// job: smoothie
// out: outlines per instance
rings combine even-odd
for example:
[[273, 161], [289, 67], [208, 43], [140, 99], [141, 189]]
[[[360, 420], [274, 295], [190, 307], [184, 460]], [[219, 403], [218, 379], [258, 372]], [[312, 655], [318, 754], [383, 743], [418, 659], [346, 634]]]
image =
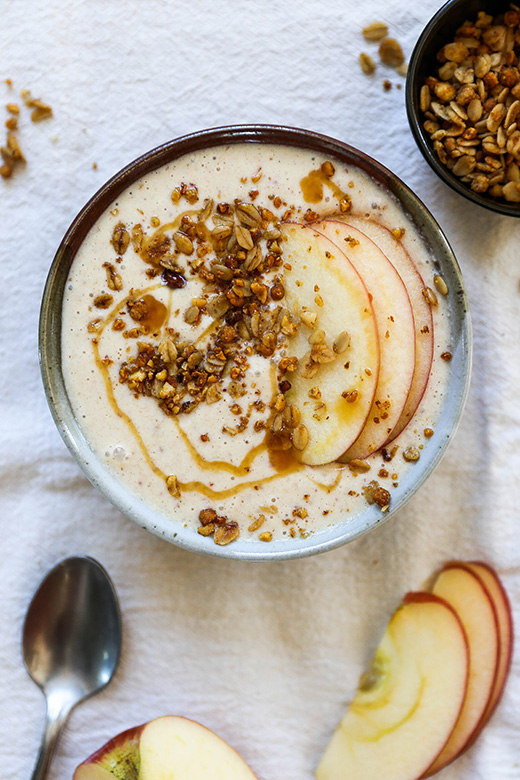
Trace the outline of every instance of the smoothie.
[[122, 193], [93, 226], [72, 262], [63, 304], [62, 363], [68, 396], [93, 453], [129, 490], [175, 524], [207, 537], [207, 544], [227, 545], [239, 538], [258, 542], [305, 537], [356, 515], [374, 502], [384, 514], [392, 504], [392, 494], [406, 470], [414, 467], [433, 435], [450, 368], [449, 320], [446, 302], [450, 293], [435, 267], [428, 247], [397, 201], [360, 169], [304, 149], [256, 143], [221, 146], [183, 156], [143, 177]]

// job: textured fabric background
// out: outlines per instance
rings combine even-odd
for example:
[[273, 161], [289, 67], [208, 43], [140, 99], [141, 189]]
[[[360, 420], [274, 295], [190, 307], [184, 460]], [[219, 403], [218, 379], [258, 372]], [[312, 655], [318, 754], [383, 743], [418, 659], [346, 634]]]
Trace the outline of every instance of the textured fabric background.
[[[263, 780], [304, 780], [311, 775], [395, 607], [406, 590], [417, 589], [435, 568], [451, 556], [486, 559], [497, 568], [508, 589], [520, 627], [520, 539], [518, 513], [518, 475], [520, 471], [519, 222], [487, 212], [463, 200], [435, 178], [416, 147], [406, 122], [403, 79], [381, 66], [371, 78], [362, 75], [357, 60], [360, 51], [376, 49], [362, 40], [361, 27], [374, 20], [386, 21], [408, 57], [423, 26], [442, 3], [438, 0], [369, 0], [210, 1], [206, 0], [33, 0], [29, 3], [3, 1], [0, 37], [0, 102], [17, 101], [22, 87], [52, 104], [55, 118], [35, 126], [22, 114], [19, 136], [29, 164], [10, 181], [0, 181], [0, 379], [0, 496], [1, 516], [0, 611], [0, 773], [4, 780], [29, 778], [43, 728], [44, 699], [23, 668], [20, 651], [21, 626], [29, 599], [46, 570], [68, 554], [92, 554], [110, 571], [118, 590], [124, 619], [124, 644], [121, 667], [108, 689], [74, 711], [54, 761], [50, 780], [71, 778], [74, 766], [115, 733], [164, 713], [180, 713], [205, 723], [237, 748]], [[138, 155], [179, 135], [206, 127], [245, 122], [281, 123], [324, 132], [361, 148], [398, 174], [428, 206], [442, 226], [462, 266], [472, 308], [475, 345], [472, 385], [462, 424], [440, 467], [400, 515], [375, 533], [338, 550], [314, 558], [272, 565], [214, 560], [187, 553], [163, 543], [126, 520], [90, 486], [70, 456], [52, 422], [41, 385], [37, 352], [37, 323], [42, 290], [52, 257], [69, 222], [101, 184]], [[505, 696], [487, 729], [469, 753], [442, 773], [443, 780], [504, 780], [518, 777], [520, 757], [518, 701], [520, 697], [519, 647]], [[381, 85], [385, 77], [395, 85], [386, 93]], [[2, 82], [11, 77], [13, 91]]]

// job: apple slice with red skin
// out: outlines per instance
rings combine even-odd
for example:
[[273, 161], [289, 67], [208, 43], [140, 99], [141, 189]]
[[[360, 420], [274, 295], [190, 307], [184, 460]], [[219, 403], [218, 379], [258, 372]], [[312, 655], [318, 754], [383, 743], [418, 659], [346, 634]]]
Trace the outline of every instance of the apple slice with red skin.
[[159, 780], [243, 780], [256, 780], [256, 776], [235, 750], [213, 732], [192, 720], [176, 716], [163, 716], [141, 726], [126, 731], [115, 737], [88, 759], [77, 767], [73, 780]]
[[[360, 276], [341, 250], [327, 238], [309, 226], [287, 222], [281, 227], [285, 267], [283, 279], [285, 292], [284, 304], [291, 313], [311, 314], [317, 318], [311, 326], [302, 319], [296, 333], [288, 339], [287, 354], [299, 358], [296, 370], [286, 375], [292, 387], [285, 393], [286, 403], [299, 409], [301, 423], [308, 431], [308, 442], [302, 450], [294, 453], [303, 464], [316, 465], [333, 462], [356, 440], [366, 423], [376, 389], [380, 362], [378, 333], [369, 294]], [[312, 346], [307, 339], [322, 330], [325, 340], [324, 346], [329, 354], [326, 361], [309, 364]], [[350, 342], [337, 352], [332, 348], [339, 336], [347, 333]], [[316, 387], [320, 394], [319, 404], [316, 399]], [[303, 370], [308, 365], [315, 373]], [[325, 411], [321, 415], [316, 407]]]
[[514, 636], [511, 605], [504, 587], [497, 573], [486, 563], [478, 561], [459, 563], [458, 565], [467, 567], [480, 578], [495, 606], [498, 625], [499, 645], [499, 654], [497, 672], [492, 693], [476, 732], [464, 747], [463, 751], [469, 748], [473, 743], [494, 712], [501, 698], [511, 667]]
[[[360, 230], [377, 245], [395, 267], [406, 287], [414, 315], [416, 353], [415, 358], [415, 368], [409, 395], [400, 418], [385, 444], [395, 439], [409, 423], [417, 410], [426, 390], [430, 378], [434, 347], [434, 329], [431, 305], [424, 296], [425, 283], [412, 258], [400, 240], [396, 239], [391, 230], [373, 219], [349, 214], [346, 223], [352, 231]], [[354, 238], [357, 232], [352, 232]]]
[[334, 242], [350, 261], [363, 280], [371, 296], [379, 336], [380, 354], [379, 378], [373, 403], [366, 423], [358, 438], [339, 460], [346, 463], [353, 459], [362, 459], [381, 448], [390, 435], [402, 414], [409, 394], [415, 369], [415, 332], [414, 317], [408, 293], [403, 281], [393, 265], [375, 243], [363, 233], [340, 221], [326, 220], [314, 223], [312, 227]]
[[463, 627], [454, 609], [443, 600], [431, 593], [409, 593], [392, 617], [374, 656], [370, 673], [362, 677], [358, 691], [326, 750], [316, 772], [317, 780], [416, 780], [426, 772], [446, 743], [460, 714], [467, 687], [469, 660], [467, 641]]
[[492, 600], [478, 575], [465, 565], [453, 562], [444, 567], [434, 582], [432, 593], [442, 598], [450, 604], [458, 614], [467, 635], [469, 646], [469, 672], [467, 692], [459, 718], [447, 743], [424, 777], [428, 777], [446, 766], [459, 756], [478, 731], [492, 695], [496, 679], [499, 659], [499, 631], [496, 611]]

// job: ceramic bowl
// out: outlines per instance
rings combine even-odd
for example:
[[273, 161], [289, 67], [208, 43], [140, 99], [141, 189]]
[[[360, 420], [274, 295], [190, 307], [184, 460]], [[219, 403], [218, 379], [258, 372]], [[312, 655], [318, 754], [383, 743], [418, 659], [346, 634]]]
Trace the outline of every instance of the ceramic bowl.
[[420, 91], [427, 76], [436, 76], [439, 65], [437, 54], [442, 47], [453, 40], [455, 32], [466, 20], [475, 21], [480, 11], [496, 16], [508, 10], [510, 6], [509, 0], [449, 0], [433, 17], [425, 27], [414, 48], [409, 64], [406, 82], [406, 107], [411, 130], [419, 148], [427, 162], [439, 177], [454, 190], [465, 198], [489, 210], [508, 216], [520, 217], [520, 204], [494, 198], [490, 195], [475, 193], [469, 185], [464, 183], [445, 166], [439, 159], [433, 148], [433, 143], [423, 126], [425, 118], [420, 109]]
[[[107, 182], [82, 209], [67, 231], [52, 263], [42, 301], [39, 338], [41, 371], [48, 402], [56, 424], [66, 444], [91, 483], [126, 516], [157, 536], [190, 551], [241, 560], [277, 560], [295, 558], [329, 550], [350, 541], [391, 520], [420, 488], [439, 462], [458, 424], [468, 389], [471, 365], [471, 331], [468, 305], [459, 266], [443, 233], [424, 205], [396, 176], [365, 154], [337, 140], [309, 131], [276, 126], [258, 126], [254, 125], [217, 128], [195, 133], [170, 142], [143, 155]], [[68, 274], [77, 252], [90, 229], [120, 194], [141, 177], [182, 156], [202, 149], [239, 144], [258, 144], [271, 143], [323, 153], [347, 167], [356, 166], [369, 175], [383, 191], [399, 202], [415, 224], [429, 248], [434, 269], [446, 280], [451, 294], [445, 298], [449, 311], [449, 341], [452, 354], [447, 388], [435, 428], [435, 435], [425, 447], [420, 459], [405, 474], [392, 494], [390, 508], [384, 513], [374, 503], [350, 518], [347, 514], [338, 524], [304, 537], [276, 539], [269, 543], [241, 538], [226, 546], [219, 546], [185, 525], [186, 518], [167, 516], [149, 506], [120, 482], [91, 448], [82, 420], [77, 418], [64, 381], [62, 345], [62, 307]]]

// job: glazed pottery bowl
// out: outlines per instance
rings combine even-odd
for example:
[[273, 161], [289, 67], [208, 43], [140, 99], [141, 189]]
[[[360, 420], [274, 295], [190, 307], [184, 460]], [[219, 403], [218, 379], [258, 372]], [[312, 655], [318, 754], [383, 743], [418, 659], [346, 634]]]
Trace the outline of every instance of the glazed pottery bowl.
[[[467, 392], [471, 368], [471, 328], [467, 301], [459, 266], [443, 233], [424, 205], [396, 176], [365, 154], [337, 140], [309, 131], [276, 126], [251, 125], [217, 128], [195, 133], [172, 141], [143, 155], [107, 182], [82, 209], [66, 233], [52, 263], [42, 301], [39, 338], [41, 370], [48, 402], [56, 424], [66, 444], [91, 483], [127, 517], [157, 536], [190, 551], [241, 560], [277, 560], [295, 558], [329, 550], [352, 540], [391, 520], [422, 485], [440, 461], [459, 422]], [[346, 510], [340, 521], [310, 533], [289, 535], [266, 542], [256, 538], [241, 536], [230, 544], [221, 546], [197, 532], [186, 516], [160, 511], [117, 477], [89, 441], [88, 422], [75, 412], [74, 398], [70, 397], [64, 376], [68, 356], [63, 351], [63, 305], [70, 272], [77, 253], [97, 220], [117, 201], [121, 194], [143, 177], [184, 156], [197, 154], [201, 150], [230, 148], [239, 145], [275, 144], [291, 150], [305, 149], [322, 157], [329, 157], [346, 170], [357, 167], [374, 182], [382, 196], [390, 198], [404, 210], [428, 249], [432, 273], [441, 276], [450, 292], [442, 301], [448, 308], [448, 335], [451, 359], [441, 406], [438, 411], [434, 435], [424, 446], [419, 460], [407, 469], [393, 490], [391, 503], [383, 512], [377, 504], [365, 503], [362, 510], [351, 515]], [[283, 481], [280, 488], [273, 483], [272, 493], [283, 488]]]
[[469, 183], [465, 183], [442, 162], [434, 149], [434, 143], [424, 126], [426, 118], [421, 109], [420, 93], [427, 77], [437, 76], [440, 63], [436, 56], [444, 45], [453, 41], [456, 32], [465, 21], [476, 21], [479, 12], [484, 12], [494, 17], [508, 10], [511, 4], [504, 0], [449, 0], [433, 17], [425, 27], [414, 48], [408, 68], [406, 84], [406, 103], [408, 119], [412, 133], [422, 154], [435, 173], [451, 188], [468, 200], [496, 213], [516, 217], [520, 217], [520, 203], [508, 202], [504, 197], [496, 198], [488, 193], [481, 193], [473, 190]]

